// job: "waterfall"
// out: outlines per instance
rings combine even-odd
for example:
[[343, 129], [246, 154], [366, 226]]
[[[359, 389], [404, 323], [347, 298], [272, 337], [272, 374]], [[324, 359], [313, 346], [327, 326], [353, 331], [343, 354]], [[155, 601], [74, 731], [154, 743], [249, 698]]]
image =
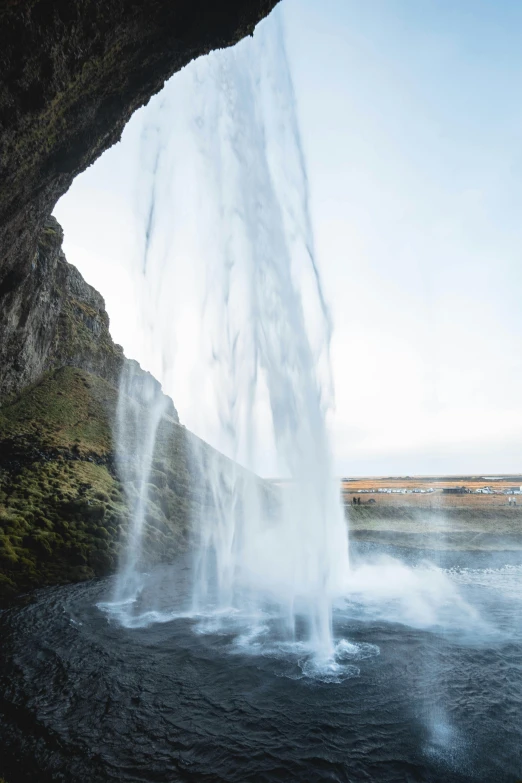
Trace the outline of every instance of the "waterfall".
[[124, 486], [130, 511], [130, 522], [126, 541], [122, 551], [115, 585], [114, 602], [116, 606], [125, 607], [126, 613], [132, 613], [135, 602], [143, 587], [142, 544], [148, 504], [148, 489], [158, 426], [167, 409], [167, 400], [156, 380], [142, 371], [137, 363], [128, 361], [124, 364], [121, 372], [114, 434], [118, 472]]
[[[195, 473], [205, 473], [211, 495], [194, 521], [195, 548], [191, 608], [196, 615], [235, 613], [245, 618], [275, 616], [282, 639], [303, 640], [321, 659], [333, 656], [332, 603], [343, 590], [348, 570], [348, 540], [338, 483], [334, 479], [325, 417], [332, 401], [329, 347], [332, 326], [315, 257], [307, 175], [299, 131], [296, 106], [280, 14], [274, 13], [251, 38], [228, 50], [211, 53], [176, 75], [143, 113], [139, 213], [143, 232], [138, 276], [147, 292], [146, 317], [151, 337], [150, 354], [163, 357], [156, 368], [151, 366], [176, 400], [189, 427], [198, 430], [232, 459], [253, 470], [276, 471], [287, 480], [276, 488], [263, 484], [254, 474], [194, 448]], [[141, 474], [128, 543], [118, 578], [119, 601], [130, 598], [137, 590], [147, 479], [161, 409], [151, 397], [148, 415], [134, 416], [126, 379], [121, 383], [118, 448], [128, 453], [128, 422], [132, 421], [142, 453], [138, 461]]]

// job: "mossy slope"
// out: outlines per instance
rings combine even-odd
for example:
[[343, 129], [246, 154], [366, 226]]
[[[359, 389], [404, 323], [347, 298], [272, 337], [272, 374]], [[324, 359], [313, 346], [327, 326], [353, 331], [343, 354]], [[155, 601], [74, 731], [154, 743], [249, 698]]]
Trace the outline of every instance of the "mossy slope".
[[[111, 424], [114, 420], [117, 402], [117, 390], [103, 379], [74, 367], [65, 367], [46, 374], [40, 381], [0, 408], [0, 598], [38, 586], [81, 580], [108, 573], [115, 569], [120, 547], [125, 540], [129, 507], [137, 490], [131, 483], [126, 496], [116, 474]], [[170, 559], [187, 545], [189, 521], [196, 505], [204, 499], [191, 478], [189, 444], [190, 434], [167, 415], [160, 426], [157, 452], [152, 471], [145, 531], [144, 557], [151, 562]]]

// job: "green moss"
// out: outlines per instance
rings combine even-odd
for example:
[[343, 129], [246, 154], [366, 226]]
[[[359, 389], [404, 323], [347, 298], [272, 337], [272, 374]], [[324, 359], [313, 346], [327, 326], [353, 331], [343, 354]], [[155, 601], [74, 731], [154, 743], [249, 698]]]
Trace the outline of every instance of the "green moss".
[[111, 523], [110, 532], [105, 526], [105, 518], [126, 520], [127, 512], [121, 487], [104, 462], [110, 457], [112, 448], [110, 418], [116, 399], [116, 391], [99, 378], [74, 368], [65, 368], [47, 374], [42, 380], [0, 409], [0, 442], [3, 454], [7, 454], [0, 471], [0, 596], [9, 597], [13, 592], [41, 585], [85, 579], [112, 570], [117, 562], [119, 527]]
[[[116, 403], [116, 390], [100, 378], [73, 367], [65, 367], [46, 374], [40, 382], [26, 389], [17, 399], [0, 407], [0, 432], [2, 439], [17, 438], [28, 443], [34, 441], [41, 448], [75, 449], [79, 457], [91, 454], [104, 457], [111, 452], [112, 444], [109, 416]], [[54, 463], [47, 474], [46, 483], [56, 475], [60, 486], [62, 473], [58, 474], [58, 465]]]
[[[101, 378], [73, 367], [65, 367], [47, 373], [40, 381], [0, 407], [0, 583], [0, 598], [9, 598], [13, 593], [39, 586], [71, 582], [106, 574], [115, 570], [120, 550], [127, 536], [129, 510], [137, 501], [137, 487], [130, 485], [124, 490], [114, 473], [114, 465], [111, 423], [114, 419], [117, 402], [117, 390]], [[156, 452], [150, 479], [143, 549], [145, 564], [170, 560], [187, 546], [191, 515], [208, 498], [209, 492], [194, 484], [190, 457], [191, 451], [190, 436], [185, 429], [165, 419], [159, 428]]]

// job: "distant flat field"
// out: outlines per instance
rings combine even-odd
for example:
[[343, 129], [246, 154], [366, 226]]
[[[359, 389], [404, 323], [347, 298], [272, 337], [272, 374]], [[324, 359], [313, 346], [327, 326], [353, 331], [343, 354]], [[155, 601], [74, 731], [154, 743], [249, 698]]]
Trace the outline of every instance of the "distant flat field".
[[[342, 492], [353, 540], [419, 549], [440, 550], [511, 551], [522, 552], [522, 495], [509, 496], [501, 493], [522, 486], [522, 476], [486, 476], [473, 476], [368, 477], [342, 480]], [[379, 488], [400, 489], [433, 489], [433, 492], [406, 494], [377, 492]], [[455, 487], [465, 487], [472, 491], [468, 494], [446, 494], [442, 490]], [[490, 487], [496, 494], [477, 494], [475, 489]], [[517, 506], [509, 505], [508, 497], [516, 498]], [[360, 498], [360, 504], [353, 505], [353, 497]], [[358, 493], [359, 489], [373, 490], [369, 493]]]
[[[469, 551], [497, 552], [506, 551], [522, 553], [522, 495], [504, 495], [505, 491], [522, 486], [522, 475], [496, 476], [485, 474], [481, 476], [439, 476], [373, 477], [344, 478], [341, 482], [342, 494], [352, 541], [390, 545], [423, 550]], [[378, 488], [401, 489], [434, 489], [429, 493], [378, 493]], [[444, 494], [443, 488], [465, 487], [472, 491], [468, 494]], [[477, 494], [474, 489], [489, 487], [497, 494]], [[271, 480], [274, 485], [284, 488], [288, 480]], [[516, 499], [516, 506], [507, 503], [509, 497]], [[360, 504], [353, 505], [353, 497], [360, 499]], [[359, 489], [372, 490], [368, 493], [358, 493]]]
[[[522, 487], [522, 475], [506, 475], [502, 476], [484, 475], [482, 476], [439, 476], [369, 477], [345, 478], [341, 481], [343, 499], [346, 504], [352, 502], [353, 497], [360, 498], [361, 504], [367, 504], [371, 498], [376, 501], [375, 505], [421, 508], [468, 508], [472, 507], [484, 509], [509, 505], [509, 495], [503, 494], [508, 490]], [[408, 490], [421, 489], [435, 491], [422, 493], [389, 493], [379, 492], [378, 489], [404, 489]], [[444, 489], [464, 488], [472, 491], [465, 494], [444, 493]], [[475, 491], [489, 487], [495, 494], [482, 494]], [[522, 495], [514, 495], [517, 506], [522, 507]], [[363, 493], [358, 490], [371, 490]]]

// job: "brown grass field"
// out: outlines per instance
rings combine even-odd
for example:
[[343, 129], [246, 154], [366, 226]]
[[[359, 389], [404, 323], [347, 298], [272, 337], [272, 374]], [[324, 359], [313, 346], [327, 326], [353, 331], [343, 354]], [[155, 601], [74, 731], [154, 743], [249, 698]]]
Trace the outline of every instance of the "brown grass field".
[[[487, 476], [443, 476], [363, 477], [342, 479], [341, 488], [351, 540], [417, 549], [496, 552], [522, 552], [522, 495], [508, 496], [501, 492], [522, 486], [522, 475]], [[395, 488], [400, 489], [433, 488], [434, 492], [423, 494], [386, 494], [377, 492], [378, 488]], [[465, 487], [472, 492], [460, 495], [444, 494], [444, 488]], [[495, 490], [496, 494], [486, 495], [473, 493], [475, 489], [487, 486]], [[271, 482], [283, 489], [289, 481], [278, 479]], [[509, 496], [517, 500], [516, 507], [508, 503]], [[360, 504], [352, 505], [353, 497], [361, 499]], [[358, 493], [358, 489], [370, 489], [371, 493]]]
[[[468, 508], [487, 509], [500, 506], [509, 506], [508, 496], [502, 493], [511, 488], [521, 489], [522, 484], [522, 475], [511, 475], [509, 476], [426, 476], [344, 478], [341, 482], [341, 489], [344, 503], [351, 503], [353, 497], [360, 498], [361, 505], [368, 505], [369, 499], [374, 499], [379, 506], [423, 508]], [[390, 494], [378, 492], [378, 488], [407, 489], [423, 489], [434, 488], [434, 492], [423, 494]], [[472, 492], [461, 495], [447, 494], [442, 490], [464, 486]], [[491, 495], [475, 493], [475, 489], [489, 487], [496, 493]], [[514, 495], [517, 505], [522, 507], [522, 496]], [[358, 493], [361, 489], [373, 491], [370, 493]]]
[[[394, 545], [409, 548], [436, 550], [499, 552], [508, 550], [522, 552], [522, 495], [509, 496], [501, 493], [508, 489], [521, 488], [522, 476], [467, 476], [371, 477], [342, 480], [341, 486], [352, 540]], [[420, 488], [433, 488], [434, 492], [423, 494], [384, 494], [377, 491], [380, 487], [413, 489]], [[460, 495], [446, 494], [442, 490], [454, 487], [465, 487], [472, 492]], [[475, 489], [490, 486], [496, 493], [491, 495], [475, 494]], [[516, 498], [517, 506], [509, 505], [508, 497]], [[362, 503], [353, 506], [352, 497], [360, 498]], [[358, 489], [371, 489], [371, 493], [357, 493]]]

